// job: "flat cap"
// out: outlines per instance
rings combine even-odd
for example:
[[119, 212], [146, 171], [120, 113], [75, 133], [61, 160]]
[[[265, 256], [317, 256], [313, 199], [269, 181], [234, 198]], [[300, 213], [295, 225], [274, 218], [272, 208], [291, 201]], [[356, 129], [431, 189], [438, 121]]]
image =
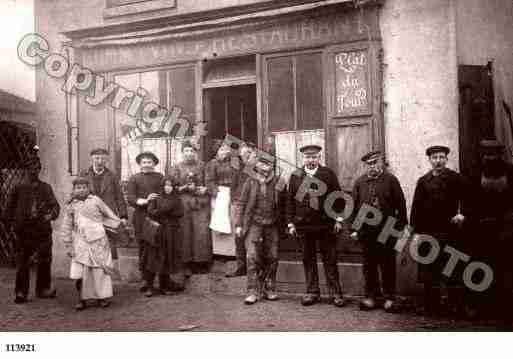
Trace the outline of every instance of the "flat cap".
[[259, 156], [257, 159], [257, 161], [265, 164], [272, 165], [270, 166], [274, 165], [274, 163], [273, 159], [268, 157], [269, 156]]
[[97, 155], [109, 155], [109, 152], [104, 148], [96, 148], [90, 151], [90, 156]]
[[383, 152], [379, 150], [375, 150], [370, 152], [369, 152], [363, 156], [362, 155], [361, 161], [364, 162], [368, 162], [376, 160], [383, 157]]
[[319, 153], [321, 150], [322, 152], [322, 147], [318, 145], [313, 144], [309, 144], [309, 145], [302, 146], [299, 151], [302, 153]]
[[147, 158], [152, 159], [156, 166], [159, 162], [159, 160], [155, 154], [149, 151], [146, 151], [141, 153], [136, 156], [136, 160], [137, 164], [141, 164], [140, 163], [143, 158]]
[[429, 156], [430, 156], [435, 153], [439, 153], [442, 152], [446, 154], [446, 155], [450, 153], [450, 149], [448, 147], [439, 145], [434, 145], [436, 146], [431, 146], [426, 149], [426, 155]]

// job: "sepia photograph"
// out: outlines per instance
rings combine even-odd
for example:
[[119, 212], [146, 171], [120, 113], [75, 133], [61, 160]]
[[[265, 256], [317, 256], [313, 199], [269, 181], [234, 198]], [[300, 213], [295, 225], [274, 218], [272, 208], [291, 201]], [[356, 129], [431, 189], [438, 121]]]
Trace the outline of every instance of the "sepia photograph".
[[[494, 332], [499, 338], [513, 328], [513, 0], [0, 0], [0, 353], [7, 358], [21, 351], [44, 355], [72, 337], [85, 356], [101, 340], [117, 344], [113, 355], [129, 354], [131, 346], [151, 339], [155, 346], [184, 340], [189, 347], [168, 355], [240, 357], [257, 342], [293, 347], [287, 355], [312, 357], [301, 349], [313, 335], [329, 356], [335, 345], [363, 347], [374, 347], [376, 357], [391, 341], [416, 339], [419, 346], [454, 333], [470, 346], [472, 332]], [[225, 355], [201, 344], [218, 340], [216, 347], [241, 346]], [[271, 353], [264, 344], [247, 355], [260, 358]]]

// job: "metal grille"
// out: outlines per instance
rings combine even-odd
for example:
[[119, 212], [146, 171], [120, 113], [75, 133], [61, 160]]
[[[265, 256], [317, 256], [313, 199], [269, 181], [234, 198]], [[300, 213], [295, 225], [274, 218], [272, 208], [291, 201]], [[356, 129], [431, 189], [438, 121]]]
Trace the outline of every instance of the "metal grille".
[[29, 156], [33, 156], [36, 136], [34, 131], [31, 127], [20, 125], [12, 122], [0, 121], [0, 264], [5, 265], [13, 265], [15, 261], [15, 252], [14, 248], [15, 236], [6, 220], [6, 210], [8, 199], [15, 187], [23, 180], [26, 171], [23, 165]]

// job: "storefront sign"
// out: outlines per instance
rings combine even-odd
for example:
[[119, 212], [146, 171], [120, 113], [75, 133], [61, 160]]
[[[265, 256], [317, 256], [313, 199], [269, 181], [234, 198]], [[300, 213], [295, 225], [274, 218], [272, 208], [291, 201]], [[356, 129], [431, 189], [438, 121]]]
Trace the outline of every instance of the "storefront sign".
[[356, 51], [340, 52], [335, 55], [335, 64], [336, 68], [335, 72], [336, 82], [336, 114], [342, 116], [349, 116], [365, 114], [370, 110], [370, 106], [369, 71], [368, 50], [358, 50]]
[[[367, 32], [362, 30], [357, 17], [352, 13], [333, 14], [293, 21], [285, 19], [279, 22], [233, 26], [222, 32], [199, 34], [195, 37], [172, 34], [165, 36], [153, 36], [139, 37], [131, 36], [121, 37], [115, 40], [109, 39], [91, 42], [84, 41], [81, 46], [88, 49], [84, 53], [84, 64], [91, 67], [104, 69], [148, 65], [161, 63], [163, 59], [170, 61], [201, 59], [238, 54], [267, 52], [271, 50], [323, 45], [343, 41], [352, 41], [367, 38]], [[377, 23], [375, 14], [373, 11], [365, 13], [363, 21], [370, 25], [371, 33], [375, 34]]]

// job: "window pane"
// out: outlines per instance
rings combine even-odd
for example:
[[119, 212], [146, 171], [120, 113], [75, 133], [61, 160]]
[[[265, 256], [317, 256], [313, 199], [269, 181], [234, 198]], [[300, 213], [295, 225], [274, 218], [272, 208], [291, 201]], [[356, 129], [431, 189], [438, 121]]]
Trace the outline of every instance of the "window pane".
[[268, 69], [268, 99], [269, 107], [268, 111], [269, 121], [269, 127], [271, 131], [289, 131], [294, 130], [294, 97], [293, 74], [293, 65], [291, 57], [280, 57], [268, 60], [267, 71]]
[[297, 125], [299, 130], [318, 129], [323, 128], [323, 99], [322, 88], [323, 84], [322, 69], [322, 62], [321, 53], [314, 53], [310, 54], [304, 54], [296, 56], [296, 80], [297, 112], [298, 120]]

